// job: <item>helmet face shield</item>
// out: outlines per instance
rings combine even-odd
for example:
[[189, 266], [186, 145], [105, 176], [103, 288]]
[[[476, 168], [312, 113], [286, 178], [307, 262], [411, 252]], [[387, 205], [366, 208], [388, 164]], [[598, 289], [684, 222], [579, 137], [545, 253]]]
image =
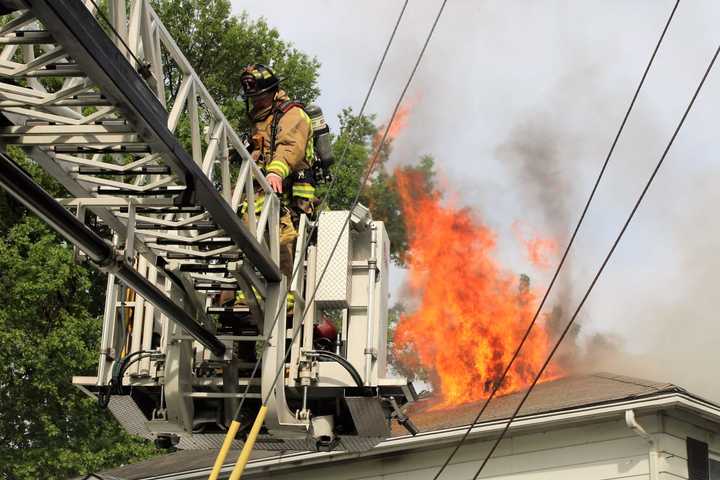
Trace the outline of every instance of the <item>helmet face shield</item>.
[[252, 98], [267, 92], [278, 88], [280, 80], [271, 69], [261, 64], [255, 64], [245, 67], [240, 79], [242, 91], [241, 96], [245, 99]]
[[254, 77], [250, 75], [243, 75], [240, 80], [242, 89], [240, 96], [244, 99], [252, 98], [256, 93], [258, 89], [257, 87], [257, 83]]

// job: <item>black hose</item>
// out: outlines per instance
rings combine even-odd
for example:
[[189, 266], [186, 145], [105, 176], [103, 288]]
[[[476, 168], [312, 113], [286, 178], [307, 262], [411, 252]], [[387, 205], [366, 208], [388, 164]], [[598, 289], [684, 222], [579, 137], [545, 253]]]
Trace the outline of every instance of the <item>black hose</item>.
[[324, 357], [335, 361], [345, 368], [354, 380], [358, 387], [364, 387], [362, 379], [360, 375], [353, 365], [346, 359], [334, 353], [325, 351], [311, 351], [307, 352], [315, 356], [320, 357]]
[[[122, 394], [122, 379], [126, 370], [133, 364], [145, 358], [150, 357], [159, 352], [153, 351], [143, 350], [131, 353], [114, 364], [113, 368], [113, 372], [108, 386], [101, 388], [98, 394], [98, 403], [101, 408], [106, 408], [109, 404], [112, 395]], [[133, 357], [138, 357], [133, 359]]]
[[124, 374], [131, 365], [135, 363], [140, 362], [139, 361], [152, 356], [154, 354], [151, 352], [144, 355], [139, 356], [131, 361], [125, 364], [122, 368], [118, 373], [118, 379], [121, 381]]

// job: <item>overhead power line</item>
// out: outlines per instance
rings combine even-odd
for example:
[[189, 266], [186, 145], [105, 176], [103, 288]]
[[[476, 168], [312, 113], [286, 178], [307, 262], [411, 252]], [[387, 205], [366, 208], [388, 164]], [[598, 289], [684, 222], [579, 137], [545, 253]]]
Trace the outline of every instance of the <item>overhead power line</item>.
[[137, 63], [139, 69], [142, 69], [145, 65], [135, 54], [120, 34], [115, 28], [113, 24], [107, 17], [95, 0], [90, 0], [97, 12], [100, 17], [101, 17], [118, 40], [124, 47], [128, 54], [132, 56]]
[[680, 0], [676, 0], [637, 86], [616, 134], [614, 138], [576, 225], [571, 236], [539, 305], [519, 344], [499, 379], [495, 382], [490, 394], [476, 416], [441, 467], [433, 478], [437, 480], [450, 463], [477, 423], [499, 390], [527, 340], [540, 315], [562, 269], [592, 202], [609, 163], [646, 79], [677, 10]]
[[620, 231], [586, 291], [568, 323], [530, 386], [497, 439], [473, 478], [477, 479], [480, 474], [506, 433], [510, 426], [539, 380], [575, 321], [579, 313], [604, 270], [622, 238], [656, 176], [696, 100], [720, 52], [720, 44], [716, 50], [702, 78], [658, 162]]

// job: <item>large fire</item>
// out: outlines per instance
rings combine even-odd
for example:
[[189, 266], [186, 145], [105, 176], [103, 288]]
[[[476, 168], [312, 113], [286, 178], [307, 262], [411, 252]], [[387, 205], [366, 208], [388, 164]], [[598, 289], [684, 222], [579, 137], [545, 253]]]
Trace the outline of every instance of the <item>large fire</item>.
[[[478, 221], [471, 210], [454, 206], [437, 192], [423, 192], [414, 187], [424, 184], [418, 173], [400, 169], [396, 174], [409, 241], [407, 262], [410, 294], [417, 302], [414, 311], [401, 316], [395, 332], [394, 346], [396, 358], [408, 369], [427, 371], [439, 400], [437, 408], [449, 407], [486, 398], [506, 367], [534, 314], [537, 304], [537, 295], [529, 288], [527, 280], [504, 269], [493, 256], [497, 237], [490, 228]], [[536, 326], [498, 393], [507, 393], [527, 387], [539, 370], [550, 349], [550, 339], [542, 321]], [[556, 377], [560, 372], [554, 370], [543, 378]]]

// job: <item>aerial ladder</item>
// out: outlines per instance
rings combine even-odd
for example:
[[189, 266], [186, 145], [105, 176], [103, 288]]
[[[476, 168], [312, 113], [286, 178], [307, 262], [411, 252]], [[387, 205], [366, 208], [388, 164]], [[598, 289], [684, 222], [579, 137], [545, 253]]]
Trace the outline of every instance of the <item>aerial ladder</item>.
[[[76, 256], [108, 274], [97, 375], [73, 377], [73, 384], [108, 407], [126, 430], [162, 445], [188, 449], [219, 447], [238, 408], [244, 429], [251, 424], [264, 398], [268, 410], [256, 448], [276, 450], [367, 450], [388, 436], [393, 417], [413, 431], [401, 408], [416, 397], [407, 379], [388, 376], [386, 354], [389, 242], [385, 227], [359, 204], [353, 211], [323, 211], [317, 219], [301, 218], [292, 279], [284, 278], [279, 269], [279, 202], [243, 144], [147, 0], [109, 0], [107, 17], [89, 0], [0, 0], [0, 185], [48, 223], [76, 249]], [[9, 146], [21, 149], [67, 190], [66, 198], [52, 198], [8, 155]], [[243, 204], [253, 205], [259, 188], [267, 198], [259, 215], [237, 215]], [[244, 303], [228, 306], [217, 302], [222, 291], [243, 291]], [[168, 95], [166, 77], [168, 67], [183, 76], [176, 93]], [[286, 315], [288, 290], [295, 298], [292, 315]], [[241, 162], [234, 164], [228, 152], [237, 151]], [[260, 367], [254, 378], [252, 372], [258, 358]], [[176, 135], [181, 127], [190, 134]]]

